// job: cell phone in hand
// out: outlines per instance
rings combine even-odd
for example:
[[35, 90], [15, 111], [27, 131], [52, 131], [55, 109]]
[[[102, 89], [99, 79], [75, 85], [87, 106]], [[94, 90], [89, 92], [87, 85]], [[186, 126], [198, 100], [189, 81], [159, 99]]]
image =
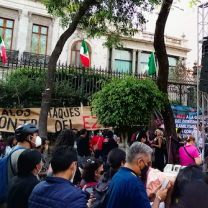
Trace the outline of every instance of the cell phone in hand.
[[162, 184], [161, 188], [166, 188], [169, 182], [169, 180], [167, 179], [165, 179]]

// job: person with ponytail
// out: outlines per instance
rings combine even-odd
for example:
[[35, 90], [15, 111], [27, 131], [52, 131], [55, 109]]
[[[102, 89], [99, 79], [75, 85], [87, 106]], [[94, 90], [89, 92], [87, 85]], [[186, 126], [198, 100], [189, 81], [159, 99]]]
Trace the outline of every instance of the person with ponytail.
[[126, 154], [123, 150], [116, 148], [114, 148], [109, 152], [107, 160], [107, 167], [108, 171], [103, 174], [98, 182], [97, 186], [94, 188], [93, 193], [93, 198], [97, 199], [93, 201], [92, 204], [91, 208], [102, 208], [106, 207], [105, 201], [105, 197], [107, 192], [110, 185], [111, 180], [113, 177], [119, 170], [121, 166], [123, 167], [126, 161]]
[[197, 165], [201, 165], [202, 161], [200, 156], [199, 155], [198, 149], [195, 146], [195, 137], [191, 135], [189, 135], [184, 137], [186, 142], [186, 145], [184, 147], [180, 147], [179, 152], [181, 160], [181, 166], [188, 166], [190, 164], [196, 163]]

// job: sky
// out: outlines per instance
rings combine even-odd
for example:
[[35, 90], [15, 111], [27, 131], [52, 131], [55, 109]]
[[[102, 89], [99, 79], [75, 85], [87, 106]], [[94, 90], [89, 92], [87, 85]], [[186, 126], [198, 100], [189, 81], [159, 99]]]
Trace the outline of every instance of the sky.
[[[181, 0], [179, 3], [179, 0], [174, 0], [174, 4], [172, 4], [180, 8], [177, 8], [173, 6], [172, 8], [173, 8], [170, 12], [166, 25], [165, 31], [165, 35], [181, 38], [181, 37], [184, 33], [186, 37], [184, 38], [188, 40], [188, 46], [192, 51], [187, 54], [187, 62], [186, 62], [189, 68], [193, 67], [195, 65], [193, 64], [197, 59], [197, 6], [190, 7], [190, 0]], [[155, 28], [155, 26], [159, 11], [159, 8], [158, 8], [154, 10], [152, 14], [147, 16], [148, 23], [146, 25], [146, 30], [150, 32], [154, 32]], [[205, 3], [208, 2], [208, 0], [201, 0], [201, 3]]]

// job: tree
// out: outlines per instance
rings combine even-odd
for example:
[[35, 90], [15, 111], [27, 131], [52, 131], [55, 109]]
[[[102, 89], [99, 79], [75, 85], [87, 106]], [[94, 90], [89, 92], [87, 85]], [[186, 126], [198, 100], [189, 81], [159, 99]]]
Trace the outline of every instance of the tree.
[[[167, 90], [168, 80], [169, 70], [169, 66], [168, 57], [165, 44], [164, 36], [164, 32], [166, 23], [170, 10], [173, 0], [164, 0], [162, 4], [160, 12], [157, 19], [155, 32], [154, 39], [154, 46], [156, 55], [158, 60], [159, 68], [157, 84], [160, 91], [164, 93], [168, 94]], [[171, 137], [176, 138], [175, 121], [171, 107], [169, 102], [166, 102], [164, 108], [165, 109], [161, 111], [163, 117], [165, 128], [166, 133], [168, 137], [173, 136]]]
[[99, 37], [105, 35], [106, 37], [106, 41], [104, 45], [109, 48], [112, 46], [121, 47], [121, 36], [131, 36], [138, 32], [136, 25], [145, 23], [145, 19], [143, 15], [143, 11], [151, 11], [156, 4], [160, 3], [161, 0], [41, 0], [46, 6], [48, 13], [55, 17], [59, 18], [61, 24], [66, 30], [60, 37], [52, 53], [48, 66], [46, 87], [42, 97], [41, 109], [39, 121], [40, 131], [40, 136], [47, 137], [47, 119], [54, 82], [54, 74], [57, 61], [68, 38], [72, 35], [78, 26], [84, 30], [89, 38]]
[[[169, 98], [159, 90], [157, 86], [153, 81], [153, 80], [148, 78], [144, 80], [138, 79], [128, 75], [125, 79], [114, 78], [111, 83], [107, 84], [98, 92], [93, 96], [93, 112], [96, 116], [100, 125], [104, 126], [108, 126], [119, 127], [122, 133], [126, 137], [129, 129], [134, 126], [141, 125], [148, 125], [151, 119], [151, 116], [155, 109], [162, 110], [164, 102]], [[125, 137], [125, 146], [128, 139]]]
[[[157, 19], [155, 32], [154, 39], [154, 46], [156, 55], [158, 60], [159, 66], [158, 78], [157, 83], [159, 90], [164, 93], [168, 94], [167, 90], [169, 71], [169, 65], [165, 42], [164, 38], [164, 34], [166, 23], [173, 1], [174, 0], [163, 0], [160, 12]], [[171, 107], [169, 102], [166, 102], [164, 108], [165, 109], [161, 112], [163, 117], [165, 127], [166, 135], [167, 133], [167, 138], [171, 137], [176, 140], [176, 132], [175, 121]], [[198, 0], [194, 0], [196, 1], [190, 1], [190, 6], [195, 5], [201, 1]]]

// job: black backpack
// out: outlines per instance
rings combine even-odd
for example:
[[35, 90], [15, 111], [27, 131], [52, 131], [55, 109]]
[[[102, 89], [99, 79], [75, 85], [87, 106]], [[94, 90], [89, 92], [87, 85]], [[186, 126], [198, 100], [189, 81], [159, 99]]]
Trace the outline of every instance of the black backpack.
[[107, 207], [108, 195], [108, 190], [109, 186], [107, 187], [106, 188], [106, 189], [101, 191], [97, 189], [97, 187], [94, 188], [93, 195], [94, 197], [94, 194], [99, 194], [101, 198], [98, 200], [97, 198], [96, 200], [92, 202], [91, 208], [105, 208]]

